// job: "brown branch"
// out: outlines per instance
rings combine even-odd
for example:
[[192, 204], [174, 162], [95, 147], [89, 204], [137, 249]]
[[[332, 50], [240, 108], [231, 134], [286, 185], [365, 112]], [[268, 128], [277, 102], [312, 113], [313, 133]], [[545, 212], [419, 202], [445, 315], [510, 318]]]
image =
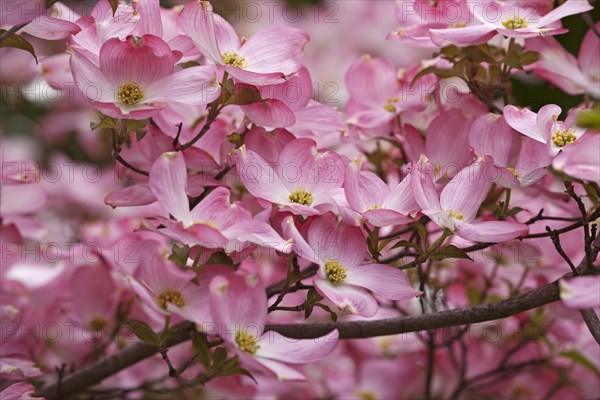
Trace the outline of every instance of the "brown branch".
[[[505, 300], [469, 308], [464, 308], [413, 316], [376, 320], [348, 321], [338, 322], [279, 324], [267, 324], [264, 330], [277, 332], [290, 338], [303, 339], [311, 339], [323, 336], [335, 329], [339, 331], [340, 339], [353, 339], [392, 335], [458, 326], [501, 319], [540, 307], [560, 300], [559, 279], [545, 286]], [[100, 382], [104, 379], [130, 366], [159, 352], [159, 347], [144, 343], [137, 343], [95, 363], [82, 368], [60, 380], [53, 381], [40, 388], [35, 395], [49, 400], [68, 398]], [[173, 333], [168, 336], [167, 348], [188, 340], [191, 332], [196, 329], [192, 322], [183, 322], [173, 327]], [[600, 344], [600, 321], [584, 309], [584, 319], [594, 337]], [[587, 257], [582, 260], [577, 269], [579, 273], [589, 270], [588, 274], [600, 275], [600, 269], [587, 266]], [[283, 281], [267, 287], [267, 293], [276, 294], [283, 285]], [[592, 245], [594, 259], [600, 251], [600, 234]], [[312, 265], [302, 273], [308, 274], [315, 265]], [[560, 279], [573, 277], [573, 273], [569, 273]], [[221, 341], [212, 344], [218, 345]]]

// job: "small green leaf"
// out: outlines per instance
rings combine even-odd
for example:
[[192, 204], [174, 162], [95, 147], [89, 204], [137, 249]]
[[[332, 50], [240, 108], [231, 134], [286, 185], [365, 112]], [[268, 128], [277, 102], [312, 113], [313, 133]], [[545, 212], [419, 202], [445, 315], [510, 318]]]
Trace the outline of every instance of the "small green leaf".
[[580, 353], [575, 350], [564, 352], [559, 354], [562, 356], [570, 359], [574, 362], [581, 365], [597, 375], [600, 374], [598, 370], [591, 361]]
[[390, 249], [393, 249], [401, 247], [408, 247], [413, 248], [419, 250], [420, 248], [418, 244], [404, 240], [400, 240], [391, 247]]
[[590, 128], [598, 132], [595, 132], [597, 135], [600, 130], [600, 102], [597, 102], [592, 109], [583, 110], [578, 114], [577, 119], [577, 125], [586, 128]]
[[201, 66], [201, 64], [195, 61], [189, 61], [187, 62], [186, 62], [178, 64], [181, 68], [185, 69], [193, 67]]
[[307, 299], [305, 303], [305, 309], [304, 307], [305, 315], [305, 319], [309, 318], [312, 313], [314, 307], [319, 301], [323, 299], [323, 298], [314, 288], [310, 288], [307, 293]]
[[[32, 45], [28, 41], [24, 39], [20, 36], [16, 34], [12, 34], [4, 39], [0, 44], [0, 48], [15, 48], [27, 51], [35, 58], [36, 64], [38, 63], [37, 57], [34, 49]], [[6, 30], [0, 28], [0, 35], [6, 33]]]
[[131, 319], [124, 324], [143, 342], [157, 346], [160, 344], [161, 340], [160, 336], [146, 323], [142, 321]]
[[114, 16], [118, 8], [118, 0], [108, 0], [108, 1], [110, 5]]
[[449, 245], [436, 251], [429, 255], [428, 258], [437, 261], [439, 261], [450, 258], [467, 259], [473, 261], [465, 251], [453, 245]]
[[330, 307], [324, 304], [320, 303], [316, 303], [315, 306], [317, 306], [329, 313], [331, 318], [333, 322], [337, 322], [337, 315], [334, 311], [330, 309]]
[[458, 56], [461, 52], [460, 48], [454, 45], [448, 45], [450, 46], [443, 47], [440, 52], [441, 55], [448, 60], [452, 60]]
[[427, 75], [432, 73], [441, 78], [450, 78], [458, 75], [451, 69], [444, 69], [438, 68], [434, 66], [429, 67], [425, 68], [418, 72], [413, 79], [411, 83], [411, 86], [415, 84], [418, 80]]
[[212, 358], [212, 354], [210, 351], [209, 344], [206, 335], [195, 332], [191, 332], [190, 336], [195, 350], [198, 355], [198, 360], [204, 367], [208, 369], [211, 364]]
[[172, 252], [168, 258], [173, 261], [179, 266], [183, 268], [187, 265], [187, 261], [189, 257], [190, 248], [187, 244], [181, 247], [176, 244], [172, 245]]
[[206, 262], [207, 265], [218, 265], [233, 266], [234, 264], [233, 260], [223, 252], [214, 252]]
[[227, 360], [227, 350], [223, 347], [217, 347], [213, 354], [213, 367], [215, 371], [220, 371]]
[[519, 213], [524, 210], [523, 208], [519, 207], [513, 207], [508, 211], [506, 215], [509, 216], [514, 216], [518, 214]]
[[427, 243], [427, 238], [428, 234], [425, 226], [416, 220], [412, 225], [416, 229], [418, 234], [420, 238], [423, 243]]
[[243, 86], [229, 99], [227, 100], [227, 104], [246, 105], [262, 101], [261, 95], [259, 91], [253, 87], [249, 86]]
[[527, 51], [520, 55], [519, 59], [521, 64], [521, 65], [525, 66], [530, 65], [536, 62], [540, 59], [540, 54], [534, 51]]
[[495, 64], [496, 60], [493, 58], [482, 49], [482, 46], [468, 46], [461, 51], [462, 56], [471, 60], [477, 63], [485, 62], [489, 64]]

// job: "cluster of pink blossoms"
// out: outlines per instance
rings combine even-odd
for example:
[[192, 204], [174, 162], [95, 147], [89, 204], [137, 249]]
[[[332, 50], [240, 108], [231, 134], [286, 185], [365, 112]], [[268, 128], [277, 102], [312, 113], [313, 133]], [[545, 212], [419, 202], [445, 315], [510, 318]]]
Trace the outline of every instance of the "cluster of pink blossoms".
[[[390, 53], [399, 44], [431, 48], [432, 57], [400, 67], [390, 58], [360, 54], [342, 75], [349, 97], [343, 112], [313, 97], [315, 84], [303, 60], [312, 40], [303, 28], [273, 25], [245, 38], [206, 1], [194, 0], [173, 8], [161, 8], [157, 0], [99, 1], [90, 10], [34, 1], [10, 1], [0, 22], [2, 29], [25, 23], [17, 32], [33, 42], [40, 65], [31, 58], [23, 71], [0, 69], [2, 82], [42, 83], [62, 97], [50, 104], [37, 129], [46, 143], [71, 143], [96, 164], [69, 161], [67, 154], [46, 151], [46, 167], [31, 159], [36, 156], [17, 140], [2, 144], [2, 201], [0, 205], [1, 398], [59, 397], [53, 384], [143, 341], [158, 351], [82, 387], [84, 396], [133, 397], [162, 391], [219, 398], [333, 398], [337, 399], [456, 398], [470, 394], [510, 398], [591, 398], [598, 395], [599, 348], [572, 309], [600, 309], [598, 272], [560, 281], [561, 302], [497, 321], [498, 336], [490, 340], [490, 331], [472, 324], [472, 329], [393, 335], [346, 333], [344, 326], [482, 305], [549, 284], [570, 271], [564, 260], [593, 257], [600, 196], [600, 132], [580, 122], [600, 95], [600, 23], [588, 29], [577, 60], [550, 36], [566, 33], [559, 20], [593, 9], [586, 0], [568, 0], [554, 9], [551, 1], [398, 0], [395, 5], [399, 29], [388, 35]], [[509, 78], [527, 74], [548, 81], [570, 95], [586, 94], [583, 102], [569, 111], [548, 103], [537, 112], [510, 104]], [[1, 49], [3, 60], [23, 60], [23, 49]], [[486, 97], [481, 83], [505, 92], [499, 98]], [[364, 24], [375, 24], [394, 9], [390, 2], [386, 10]], [[311, 323], [342, 323], [312, 332]], [[46, 45], [44, 40], [62, 40], [61, 52]], [[62, 172], [55, 180], [48, 176], [50, 164]], [[526, 360], [541, 360], [520, 368]]]

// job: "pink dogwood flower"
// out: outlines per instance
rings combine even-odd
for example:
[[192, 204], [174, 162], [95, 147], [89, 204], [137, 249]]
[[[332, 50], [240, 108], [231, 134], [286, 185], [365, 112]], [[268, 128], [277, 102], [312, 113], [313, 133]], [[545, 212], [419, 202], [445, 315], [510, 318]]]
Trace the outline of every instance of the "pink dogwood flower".
[[285, 146], [279, 155], [278, 162], [274, 165], [268, 162], [258, 154], [242, 146], [237, 161], [237, 169], [241, 180], [250, 193], [258, 198], [276, 205], [283, 211], [288, 211], [300, 215], [316, 215], [321, 213], [319, 207], [329, 204], [333, 204], [332, 195], [341, 190], [344, 177], [344, 163], [339, 155], [332, 151], [318, 152], [315, 142], [311, 139], [302, 138], [293, 140]]
[[375, 226], [384, 226], [402, 224], [407, 224], [413, 221], [411, 215], [420, 209], [413, 196], [410, 181], [411, 175], [407, 176], [392, 189], [375, 174], [369, 171], [360, 171], [364, 159], [356, 158], [347, 166], [344, 181], [344, 190], [348, 203], [353, 210], [361, 214], [364, 220]]
[[431, 176], [424, 171], [426, 160], [422, 160], [414, 166], [412, 173], [415, 174], [411, 182], [414, 195], [424, 214], [431, 218], [435, 223], [454, 232], [464, 239], [477, 242], [499, 242], [509, 240], [526, 234], [530, 231], [527, 225], [509, 221], [476, 221], [476, 216], [480, 206], [484, 201], [496, 175], [496, 170], [489, 155], [479, 158], [471, 165], [461, 170], [444, 188], [438, 196]]
[[428, 107], [425, 101], [425, 94], [430, 91], [430, 77], [419, 81], [414, 87], [410, 87], [410, 79], [400, 79], [396, 66], [389, 60], [385, 58], [373, 58], [368, 55], [364, 55], [350, 66], [346, 74], [345, 81], [351, 98], [347, 106], [347, 112], [350, 117], [348, 123], [364, 129], [372, 129], [384, 126], [394, 119], [399, 113], [406, 110], [421, 111]]
[[115, 118], [142, 119], [150, 117], [162, 109], [161, 102], [171, 102], [198, 105], [210, 103], [220, 95], [220, 86], [216, 79], [216, 72], [214, 66], [198, 66], [176, 71], [173, 65], [182, 57], [180, 52], [172, 51], [168, 44], [158, 37], [151, 35], [143, 35], [142, 37], [130, 36], [124, 41], [114, 38], [109, 39], [101, 46], [98, 66], [77, 47], [71, 47], [71, 70], [79, 88], [98, 111]]
[[186, 5], [178, 18], [178, 23], [182, 30], [189, 36], [204, 55], [215, 64], [220, 65], [233, 77], [240, 81], [255, 85], [274, 84], [283, 83], [285, 79], [299, 70], [305, 47], [309, 40], [309, 36], [300, 29], [288, 27], [275, 27], [262, 30], [247, 40], [240, 39], [231, 25], [220, 15], [213, 13], [211, 4], [207, 1], [193, 1]]
[[185, 319], [192, 320], [200, 315], [206, 315], [206, 304], [208, 295], [205, 287], [201, 287], [191, 280], [197, 277], [196, 271], [183, 270], [173, 262], [165, 258], [170, 254], [156, 240], [147, 240], [139, 243], [140, 264], [135, 277], [128, 277], [132, 288], [142, 301], [142, 304], [154, 312], [163, 315], [173, 313]]
[[210, 284], [210, 294], [209, 301], [212, 318], [210, 322], [198, 325], [209, 334], [215, 333], [222, 337], [238, 354], [242, 363], [252, 369], [266, 372], [277, 377], [279, 381], [302, 381], [306, 379], [302, 373], [288, 365], [313, 363], [329, 355], [337, 344], [339, 334], [336, 329], [324, 336], [315, 339], [303, 340], [292, 340], [276, 332], [264, 332], [267, 316], [267, 298], [264, 285], [258, 276], [244, 271], [239, 271], [233, 274], [213, 278]]
[[562, 148], [567, 148], [574, 143], [585, 133], [587, 129], [578, 127], [575, 120], [576, 113], [572, 111], [564, 122], [557, 120], [562, 111], [558, 105], [550, 104], [542, 107], [537, 114], [529, 109], [519, 109], [511, 104], [504, 107], [504, 117], [506, 121], [511, 127], [524, 135], [547, 145], [547, 150], [550, 155], [556, 156]]
[[553, 168], [575, 178], [593, 182], [600, 184], [600, 133], [586, 134], [570, 146], [566, 146], [554, 159], [552, 163]]
[[[594, 30], [590, 29], [584, 38], [577, 58], [570, 53], [557, 41], [553, 38], [535, 38], [527, 41], [527, 50], [537, 51], [540, 55], [540, 60], [532, 65], [531, 69], [541, 78], [551, 83], [570, 95], [578, 95], [587, 93], [596, 99], [600, 99], [600, 44], [600, 40]], [[595, 31], [600, 30], [600, 21], [595, 24]]]
[[484, 43], [497, 34], [512, 38], [529, 38], [567, 33], [567, 29], [555, 26], [564, 17], [589, 11], [593, 8], [587, 1], [567, 0], [563, 4], [544, 15], [540, 15], [536, 8], [515, 0], [502, 1], [496, 0], [482, 0], [473, 3], [469, 8], [474, 18], [482, 24], [476, 25], [443, 29], [430, 29], [431, 40], [439, 46], [450, 43], [460, 46]]
[[[534, 183], [547, 173], [547, 168], [553, 160], [547, 153], [547, 149], [545, 145], [533, 139], [521, 136], [509, 126], [503, 116], [490, 113], [481, 116], [474, 121], [469, 134], [469, 143], [477, 156], [491, 156], [499, 174], [498, 183], [505, 187], [510, 188], [530, 185]], [[518, 157], [514, 155], [518, 152]]]
[[331, 212], [313, 220], [310, 225], [306, 240], [298, 231], [291, 216], [286, 218], [283, 223], [284, 233], [293, 240], [293, 251], [303, 259], [319, 264], [318, 274], [312, 280], [317, 291], [343, 311], [367, 317], [374, 315], [378, 309], [378, 303], [369, 291], [389, 300], [405, 300], [420, 295], [420, 291], [413, 289], [407, 276], [401, 271], [388, 265], [372, 263], [364, 263], [367, 248], [365, 239], [360, 228], [337, 222], [335, 217]]
[[150, 189], [162, 207], [174, 217], [175, 221], [164, 218], [158, 218], [166, 228], [160, 231], [164, 234], [190, 246], [200, 245], [210, 248], [223, 248], [228, 252], [243, 250], [240, 246], [248, 242], [267, 247], [271, 246], [279, 251], [287, 252], [291, 250], [288, 242], [282, 239], [280, 235], [268, 224], [260, 220], [253, 218], [249, 210], [240, 202], [230, 203], [230, 190], [225, 187], [219, 187], [210, 192], [197, 206], [190, 210], [187, 195], [187, 189], [188, 181], [185, 161], [181, 152], [168, 152], [160, 156], [153, 165], [150, 171], [149, 183]]
[[560, 296], [562, 300], [568, 307], [580, 309], [596, 308], [596, 309], [600, 308], [600, 276], [581, 276], [568, 279], [561, 279], [559, 283], [560, 289]]

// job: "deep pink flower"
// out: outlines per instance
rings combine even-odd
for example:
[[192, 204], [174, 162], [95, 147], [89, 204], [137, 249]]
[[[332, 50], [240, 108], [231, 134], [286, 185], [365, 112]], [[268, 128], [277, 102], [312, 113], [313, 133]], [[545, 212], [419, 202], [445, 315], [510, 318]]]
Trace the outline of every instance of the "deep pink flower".
[[576, 116], [576, 112], [571, 112], [568, 117], [564, 122], [557, 120], [562, 111], [558, 105], [550, 104], [542, 107], [537, 114], [529, 109], [519, 109], [511, 104], [504, 107], [504, 117], [509, 125], [514, 129], [528, 137], [547, 145], [547, 150], [550, 155], [556, 156], [562, 148], [567, 148], [571, 145], [585, 133], [587, 129], [578, 127], [575, 120]]
[[243, 363], [249, 367], [275, 375], [281, 381], [305, 381], [304, 374], [286, 364], [305, 364], [315, 362], [327, 356], [336, 346], [339, 335], [337, 329], [320, 338], [304, 340], [290, 339], [276, 332], [264, 332], [267, 315], [267, 298], [264, 285], [258, 276], [240, 270], [232, 275], [214, 277], [210, 284], [210, 307], [212, 318], [199, 325], [207, 334], [217, 334], [233, 347]]
[[305, 47], [309, 40], [309, 36], [301, 30], [289, 27], [277, 27], [261, 30], [246, 41], [241, 39], [230, 24], [220, 15], [213, 13], [212, 7], [208, 1], [194, 1], [187, 4], [182, 11], [178, 19], [178, 23], [181, 28], [194, 42], [203, 54], [214, 63], [222, 66], [232, 76], [240, 81], [255, 85], [283, 83], [286, 78], [297, 72], [300, 67]]
[[240, 202], [230, 203], [230, 190], [225, 187], [219, 187], [210, 192], [197, 206], [190, 210], [187, 195], [188, 180], [185, 161], [181, 152], [169, 152], [162, 155], [155, 161], [150, 172], [149, 185], [152, 192], [162, 207], [174, 217], [175, 221], [164, 218], [158, 218], [166, 228], [161, 230], [162, 233], [190, 246], [200, 245], [210, 248], [223, 248], [228, 252], [241, 251], [243, 246], [248, 242], [267, 247], [272, 247], [280, 251], [289, 252], [290, 247], [271, 226], [260, 220], [253, 218], [249, 210]]
[[547, 149], [544, 144], [530, 138], [522, 137], [509, 126], [503, 116], [490, 113], [481, 116], [474, 121], [469, 134], [469, 143], [477, 156], [490, 156], [493, 160], [494, 165], [498, 167], [498, 183], [506, 187], [511, 188], [533, 184], [547, 173], [546, 167], [550, 165], [552, 159], [547, 153]]
[[151, 35], [145, 35], [141, 37], [130, 36], [124, 41], [114, 38], [107, 40], [100, 50], [98, 66], [77, 47], [71, 47], [71, 69], [78, 87], [93, 104], [96, 109], [115, 118], [140, 119], [149, 118], [162, 108], [161, 102], [172, 102], [196, 105], [207, 104], [220, 96], [220, 86], [216, 80], [216, 72], [213, 66], [198, 66], [176, 71], [174, 65], [181, 57], [181, 53], [172, 51], [168, 44], [158, 37]]
[[595, 133], [585, 135], [579, 139], [573, 144], [564, 148], [559, 155], [555, 157], [552, 163], [553, 168], [575, 178], [593, 182], [600, 184], [600, 134]]
[[405, 300], [419, 295], [421, 292], [412, 288], [410, 281], [402, 271], [388, 265], [368, 263], [364, 263], [367, 248], [365, 239], [360, 228], [337, 222], [335, 217], [331, 212], [313, 220], [308, 230], [307, 239], [302, 236], [296, 227], [291, 216], [286, 218], [283, 224], [284, 232], [292, 239], [294, 252], [299, 256], [309, 261], [319, 264], [319, 270], [313, 281], [318, 292], [332, 302], [341, 310], [367, 317], [374, 315], [378, 308], [378, 303], [368, 290], [384, 298], [392, 300]]
[[540, 15], [535, 8], [515, 0], [502, 1], [496, 0], [482, 0], [473, 3], [469, 8], [473, 16], [482, 25], [476, 25], [443, 29], [430, 29], [431, 40], [439, 46], [450, 43], [462, 46], [484, 43], [497, 34], [513, 38], [528, 38], [561, 34], [568, 32], [569, 30], [554, 26], [564, 17], [589, 11], [593, 8], [587, 1], [568, 0], [563, 4], [544, 15]]
[[355, 211], [361, 214], [364, 220], [375, 226], [384, 226], [410, 223], [414, 220], [410, 217], [420, 209], [413, 196], [410, 181], [411, 175], [407, 176], [392, 189], [375, 174], [365, 170], [361, 171], [361, 167], [364, 160], [358, 157], [347, 166], [344, 181], [344, 192], [349, 205]]
[[568, 307], [580, 309], [596, 308], [596, 309], [600, 308], [600, 276], [582, 276], [569, 279], [560, 279], [560, 296], [562, 300]]
[[279, 156], [278, 162], [273, 165], [258, 154], [242, 146], [240, 152], [237, 163], [237, 168], [240, 178], [250, 193], [256, 197], [279, 206], [282, 211], [289, 211], [301, 215], [316, 215], [321, 213], [318, 208], [323, 205], [333, 204], [332, 195], [341, 191], [344, 177], [344, 164], [340, 156], [332, 151], [318, 152], [315, 141], [303, 138], [293, 140], [284, 147]]
[[[527, 50], [537, 51], [540, 55], [541, 59], [530, 68], [541, 78], [551, 83], [570, 95], [576, 95], [588, 93], [595, 98], [600, 98], [600, 50], [600, 40], [594, 30], [590, 28], [581, 45], [577, 59], [570, 53], [557, 41], [553, 38], [538, 38], [527, 40]], [[600, 21], [595, 24], [595, 30], [600, 30]]]
[[509, 240], [527, 234], [529, 230], [528, 226], [520, 223], [507, 221], [475, 221], [480, 206], [484, 201], [496, 175], [496, 170], [489, 155], [478, 159], [471, 165], [461, 170], [444, 188], [438, 196], [430, 174], [426, 173], [423, 161], [414, 166], [412, 173], [416, 174], [411, 181], [415, 199], [422, 208], [422, 212], [428, 216], [437, 224], [454, 232], [459, 236], [467, 240], [481, 242], [499, 242]]

